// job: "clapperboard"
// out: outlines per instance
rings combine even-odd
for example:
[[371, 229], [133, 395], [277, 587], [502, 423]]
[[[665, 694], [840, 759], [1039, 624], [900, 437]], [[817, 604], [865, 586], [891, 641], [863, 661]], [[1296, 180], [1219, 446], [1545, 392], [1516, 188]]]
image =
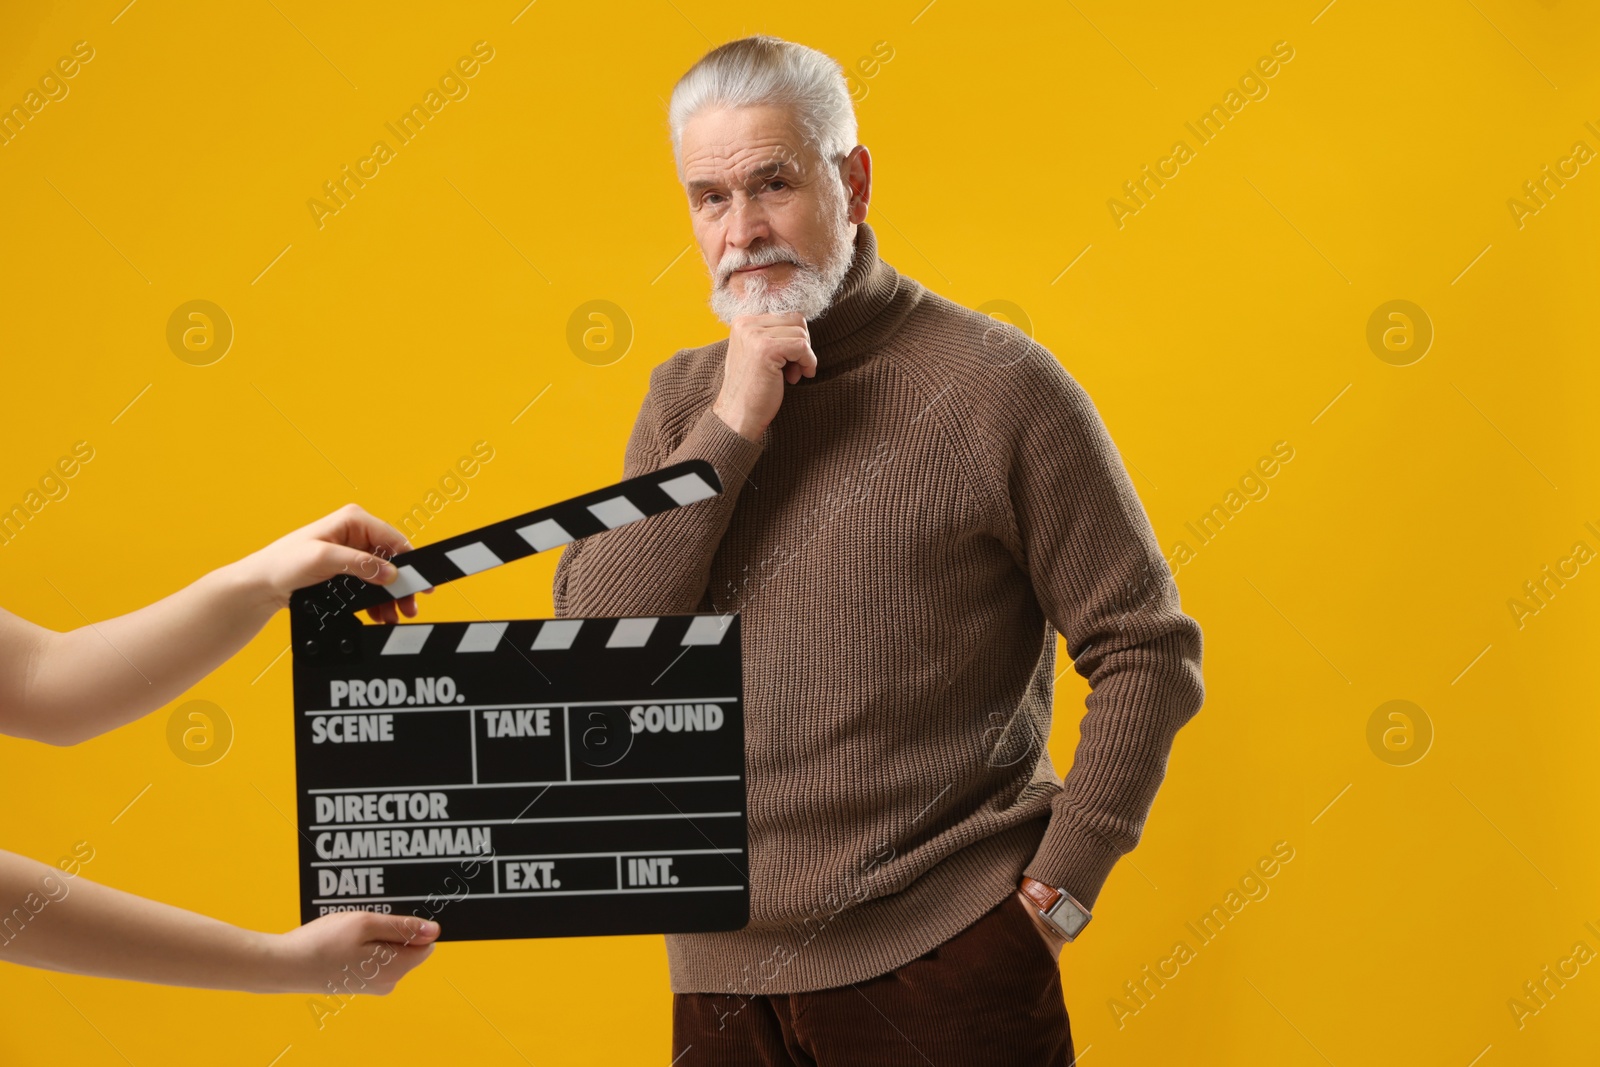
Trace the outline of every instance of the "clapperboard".
[[357, 611], [713, 496], [723, 489], [711, 464], [696, 459], [393, 557], [400, 577], [384, 587], [346, 575], [291, 596], [301, 921], [352, 908], [439, 919], [444, 940], [710, 931], [747, 925], [749, 892], [739, 616], [733, 615], [363, 624]]

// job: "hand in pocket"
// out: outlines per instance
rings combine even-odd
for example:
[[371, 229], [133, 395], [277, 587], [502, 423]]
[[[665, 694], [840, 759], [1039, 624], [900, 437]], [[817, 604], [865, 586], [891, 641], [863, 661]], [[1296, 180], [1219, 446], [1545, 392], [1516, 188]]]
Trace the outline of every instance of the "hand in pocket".
[[1033, 902], [1019, 891], [1014, 896], [1015, 901], [1024, 909], [1033, 926], [1053, 957], [1058, 959], [1062, 948], [1067, 943], [1066, 939], [1057, 933], [1039, 914]]

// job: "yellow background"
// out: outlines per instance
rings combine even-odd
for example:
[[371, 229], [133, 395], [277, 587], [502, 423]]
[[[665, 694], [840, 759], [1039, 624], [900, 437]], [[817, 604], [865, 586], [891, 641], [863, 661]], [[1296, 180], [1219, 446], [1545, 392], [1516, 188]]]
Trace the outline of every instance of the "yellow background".
[[[397, 520], [481, 439], [495, 456], [418, 534], [431, 541], [612, 481], [652, 364], [719, 335], [666, 140], [665, 101], [674, 80], [713, 44], [759, 30], [818, 46], [851, 68], [886, 41], [893, 58], [857, 75], [861, 135], [876, 163], [871, 219], [895, 267], [966, 306], [1009, 300], [1097, 401], [1167, 550], [1280, 440], [1295, 456], [1177, 575], [1186, 609], [1204, 626], [1207, 704], [1180, 736], [1141, 847], [1113, 871], [1087, 934], [1062, 955], [1075, 1041], [1089, 1063], [1542, 1064], [1593, 1061], [1600, 966], [1591, 962], [1520, 1026], [1507, 1002], [1582, 942], [1600, 952], [1600, 865], [1593, 850], [1598, 568], [1589, 563], [1519, 629], [1508, 602], [1600, 525], [1592, 422], [1599, 165], [1589, 164], [1520, 228], [1506, 202], [1600, 126], [1596, 14], [1574, 0], [1188, 4], [815, 3], [780, 12], [698, 1], [371, 6], [259, 0], [227, 5], [111, 0], [83, 5], [8, 4], [0, 23], [0, 104], [10, 108], [80, 39], [96, 54], [0, 155], [5, 406], [0, 503], [16, 502], [80, 439], [96, 456], [0, 555], [5, 606], [57, 630], [136, 608], [350, 499]], [[671, 1061], [665, 957], [659, 937], [446, 944], [389, 999], [359, 998], [318, 1031], [305, 998], [194, 992], [0, 968], [0, 1062], [29, 1064], [663, 1063]], [[283, 617], [189, 695], [224, 708], [236, 734], [223, 760], [191, 767], [167, 747], [169, 709], [73, 750], [0, 742], [4, 846], [51, 862], [85, 839], [96, 850], [84, 876], [258, 929], [286, 930], [297, 918], [287, 622]], [[495, 57], [346, 207], [318, 228], [307, 204], [482, 39]], [[1106, 202], [1169, 148], [1279, 40], [1295, 57], [1120, 230]], [[1257, 899], [1121, 1027], [1109, 1005], [1280, 841], [1296, 850]], [[424, 607], [438, 619], [548, 615], [553, 554], [441, 590]], [[1436, 330], [1430, 352], [1408, 367], [1381, 361], [1365, 341], [1368, 316], [1393, 298], [1419, 304]], [[219, 363], [193, 367], [167, 347], [168, 316], [194, 298], [223, 307], [237, 336]], [[1387, 700], [1413, 701], [1434, 731], [1422, 760], [1396, 767], [1368, 743], [1368, 720]], [[624, 308], [635, 335], [625, 356], [579, 359], [565, 339], [572, 310], [597, 298]], [[1060, 681], [1053, 755], [1068, 765], [1085, 687], [1070, 670]]]

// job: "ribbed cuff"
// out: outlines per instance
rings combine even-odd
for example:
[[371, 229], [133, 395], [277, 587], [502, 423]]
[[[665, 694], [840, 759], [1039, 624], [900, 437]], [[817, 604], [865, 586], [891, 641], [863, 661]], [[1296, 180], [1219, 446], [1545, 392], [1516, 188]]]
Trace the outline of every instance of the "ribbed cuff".
[[666, 465], [692, 459], [702, 459], [711, 463], [722, 482], [724, 497], [735, 498], [763, 451], [767, 435], [759, 442], [752, 442], [732, 429], [708, 406], [668, 459]]
[[1092, 908], [1111, 870], [1122, 854], [1092, 832], [1071, 828], [1060, 814], [1055, 813], [1036, 853], [1023, 873], [1037, 880], [1066, 891], [1087, 908]]

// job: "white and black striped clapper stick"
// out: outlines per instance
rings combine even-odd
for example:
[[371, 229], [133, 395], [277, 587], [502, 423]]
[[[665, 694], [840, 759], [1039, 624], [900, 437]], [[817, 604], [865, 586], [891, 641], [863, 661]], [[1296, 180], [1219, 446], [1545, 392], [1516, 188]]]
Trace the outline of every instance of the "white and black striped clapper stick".
[[294, 594], [304, 605], [307, 601], [316, 612], [358, 611], [506, 563], [719, 494], [723, 487], [712, 465], [704, 460], [689, 460], [392, 557], [400, 576], [387, 586], [369, 584], [356, 575], [344, 575]]
[[362, 623], [357, 610], [715, 495], [722, 487], [709, 463], [693, 460], [397, 556], [401, 580], [388, 587], [371, 586], [352, 576], [297, 592], [290, 598], [301, 921], [340, 911], [365, 910], [438, 919], [448, 940], [729, 930], [748, 924], [749, 891], [740, 622], [738, 615], [697, 614], [593, 619], [427, 620], [384, 625]]

